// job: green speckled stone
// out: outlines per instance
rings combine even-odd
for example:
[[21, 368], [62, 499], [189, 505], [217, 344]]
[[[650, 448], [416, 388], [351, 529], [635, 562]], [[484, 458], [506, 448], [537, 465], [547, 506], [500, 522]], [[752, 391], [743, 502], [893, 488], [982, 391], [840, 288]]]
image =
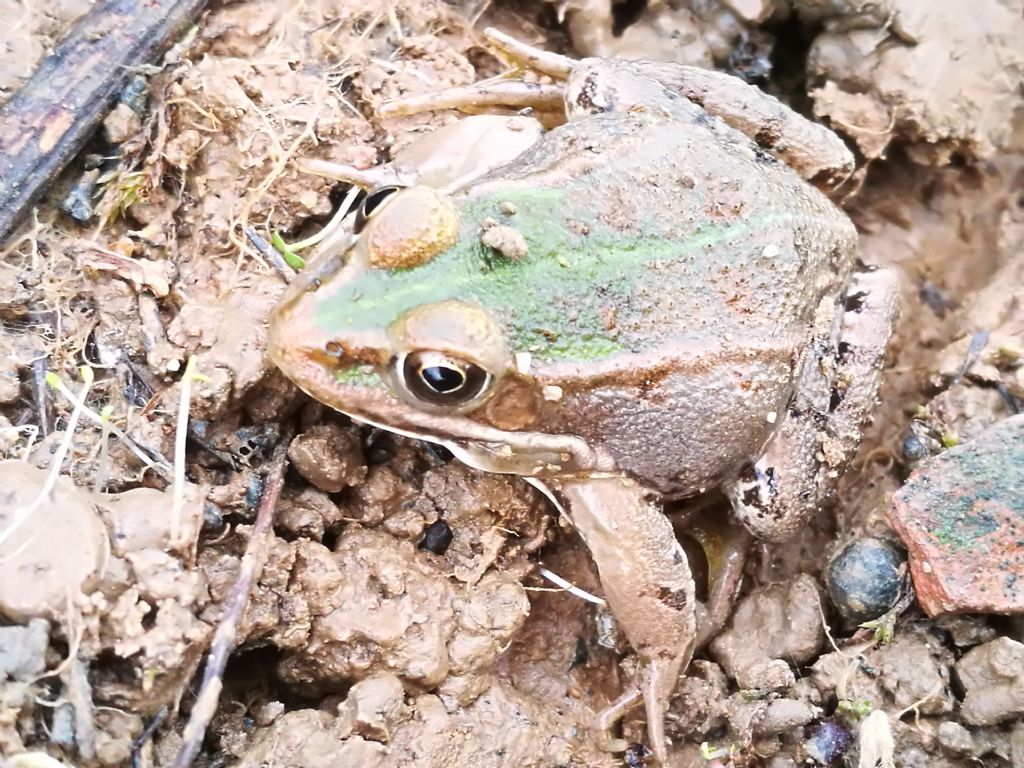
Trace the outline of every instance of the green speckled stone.
[[1024, 414], [999, 422], [974, 439], [927, 460], [911, 474], [903, 488], [894, 495], [888, 518], [909, 549], [912, 576], [921, 607], [931, 616], [949, 613], [1024, 613]]

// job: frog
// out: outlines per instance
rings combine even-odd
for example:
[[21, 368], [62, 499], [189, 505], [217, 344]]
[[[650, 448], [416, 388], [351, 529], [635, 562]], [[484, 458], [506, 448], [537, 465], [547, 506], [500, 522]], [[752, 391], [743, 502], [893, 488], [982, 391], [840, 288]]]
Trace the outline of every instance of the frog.
[[[594, 562], [603, 597], [638, 659], [636, 675], [595, 718], [594, 729], [607, 749], [624, 749], [612, 730], [626, 713], [642, 703], [652, 759], [664, 766], [669, 750], [664, 723], [670, 700], [699, 643], [702, 617], [721, 614], [698, 601], [691, 565], [664, 510], [666, 502], [724, 492], [738, 528], [765, 542], [785, 541], [832, 498], [872, 412], [898, 308], [899, 281], [894, 272], [860, 263], [856, 228], [834, 201], [854, 172], [854, 157], [836, 135], [753, 86], [719, 72], [676, 64], [565, 56], [531, 47], [495, 29], [486, 38], [516, 69], [541, 73], [544, 81], [504, 78], [389, 102], [377, 114], [398, 115], [427, 110], [504, 111], [513, 118], [561, 113], [561, 122], [501, 149], [482, 170], [419, 174], [409, 164], [334, 175], [370, 188], [345, 238], [317, 256], [286, 290], [268, 322], [268, 355], [304, 393], [363, 424], [445, 447], [455, 458], [481, 471], [518, 475], [543, 493], [577, 532]], [[445, 126], [450, 146], [459, 143], [461, 128]]]

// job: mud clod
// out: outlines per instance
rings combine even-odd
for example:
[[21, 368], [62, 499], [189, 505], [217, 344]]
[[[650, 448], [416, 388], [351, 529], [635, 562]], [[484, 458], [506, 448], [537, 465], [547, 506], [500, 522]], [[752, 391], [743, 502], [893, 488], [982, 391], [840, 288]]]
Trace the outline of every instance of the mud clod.
[[965, 690], [965, 697], [961, 709], [965, 722], [974, 725], [990, 725], [1006, 721], [1024, 713], [1024, 645], [1009, 638], [1003, 637], [972, 649], [956, 664], [956, 673]]
[[359, 436], [353, 429], [346, 430], [335, 424], [328, 423], [315, 426], [295, 438], [289, 447], [288, 456], [296, 470], [314, 486], [328, 493], [336, 493], [349, 486], [360, 484], [366, 478], [366, 467], [363, 459]]
[[728, 627], [711, 645], [711, 651], [730, 676], [734, 677], [741, 688], [752, 689], [784, 688], [795, 682], [789, 663], [803, 663], [815, 657], [825, 640], [821, 610], [823, 597], [816, 581], [805, 573], [789, 583], [756, 591], [739, 604]]

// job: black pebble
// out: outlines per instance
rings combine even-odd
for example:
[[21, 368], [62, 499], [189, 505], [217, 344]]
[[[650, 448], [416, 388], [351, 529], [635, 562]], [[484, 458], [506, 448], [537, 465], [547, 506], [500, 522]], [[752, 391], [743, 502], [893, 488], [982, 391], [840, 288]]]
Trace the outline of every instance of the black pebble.
[[862, 538], [849, 542], [829, 563], [826, 573], [826, 582], [831, 600], [844, 619], [851, 624], [857, 624], [877, 618], [890, 609], [898, 599], [903, 579], [904, 556], [894, 546], [883, 540], [875, 538]]
[[447, 550], [453, 538], [453, 533], [449, 525], [443, 520], [438, 520], [428, 526], [424, 531], [423, 536], [418, 545], [419, 549], [429, 551], [437, 555], [443, 555]]
[[914, 464], [928, 457], [931, 453], [927, 444], [921, 437], [912, 433], [903, 439], [901, 448], [904, 459], [910, 464]]

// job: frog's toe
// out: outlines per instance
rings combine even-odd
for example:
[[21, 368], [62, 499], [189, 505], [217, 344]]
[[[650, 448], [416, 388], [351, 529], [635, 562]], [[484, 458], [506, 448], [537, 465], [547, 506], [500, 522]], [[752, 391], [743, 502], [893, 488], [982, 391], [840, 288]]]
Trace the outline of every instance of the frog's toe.
[[506, 107], [516, 109], [530, 108], [543, 113], [564, 111], [564, 89], [563, 85], [529, 83], [523, 81], [503, 80], [487, 83], [481, 83], [471, 86], [461, 86], [445, 89], [437, 92], [410, 96], [385, 103], [377, 111], [381, 117], [401, 116], [436, 110], [453, 109], [469, 113], [473, 113], [489, 107]]
[[[676, 686], [683, 664], [680, 658], [659, 658], [648, 661], [643, 670], [641, 686], [647, 720], [647, 731], [654, 760], [657, 765], [667, 765], [667, 743], [665, 735], [664, 722], [671, 696]], [[685, 658], [688, 662], [689, 653]]]
[[644, 661], [640, 675], [639, 684], [630, 687], [596, 716], [595, 727], [601, 748], [611, 752], [622, 752], [628, 747], [625, 740], [611, 736], [611, 730], [625, 714], [643, 700], [647, 722], [647, 733], [654, 765], [667, 765], [667, 745], [664, 723], [670, 700], [682, 669], [689, 656], [688, 652], [683, 656], [662, 656]]
[[628, 746], [627, 742], [623, 739], [612, 736], [611, 731], [624, 715], [640, 701], [641, 693], [639, 686], [633, 686], [624, 692], [609, 705], [597, 713], [594, 723], [594, 730], [596, 734], [599, 747], [607, 752], [624, 752]]
[[490, 45], [502, 53], [508, 58], [519, 65], [550, 76], [561, 79], [567, 78], [577, 63], [573, 58], [530, 46], [492, 27], [484, 30], [484, 34]]
[[295, 166], [300, 171], [351, 184], [364, 189], [373, 189], [384, 186], [409, 186], [415, 179], [401, 173], [390, 165], [382, 165], [364, 169], [360, 169], [350, 165], [341, 164], [314, 158], [307, 158], [296, 162]]

